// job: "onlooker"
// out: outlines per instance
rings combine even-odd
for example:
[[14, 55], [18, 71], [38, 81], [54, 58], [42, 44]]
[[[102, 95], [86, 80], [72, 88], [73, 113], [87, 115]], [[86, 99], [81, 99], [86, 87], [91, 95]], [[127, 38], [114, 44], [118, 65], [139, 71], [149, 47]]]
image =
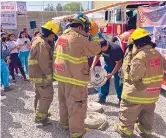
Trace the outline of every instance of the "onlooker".
[[[16, 65], [15, 64], [14, 69], [16, 73], [17, 75], [18, 73], [18, 66]], [[9, 70], [11, 73], [11, 65], [9, 63]]]
[[[7, 63], [11, 62], [10, 61], [9, 52], [9, 50], [6, 43], [7, 37], [6, 39], [6, 34], [4, 33], [2, 34], [1, 35], [1, 44], [2, 42], [1, 47], [1, 64], [0, 62], [1, 66], [1, 83], [4, 87], [4, 92], [6, 92], [12, 90], [12, 89], [9, 85], [9, 72]], [[2, 92], [1, 95], [2, 96], [4, 96]]]
[[28, 73], [28, 58], [30, 50], [30, 48], [31, 44], [29, 39], [24, 36], [26, 35], [24, 31], [22, 31], [19, 33], [19, 37], [17, 41], [17, 44], [20, 48], [19, 57], [23, 66], [24, 68], [25, 66], [26, 71], [25, 71], [27, 75]]
[[5, 32], [5, 31], [2, 25], [1, 26], [1, 32]]
[[11, 58], [10, 56], [11, 62], [10, 61], [11, 70], [11, 74], [13, 82], [16, 83], [14, 72], [14, 66], [17, 65], [25, 81], [28, 81], [26, 77], [25, 73], [21, 64], [21, 62], [18, 56], [18, 51], [19, 53], [18, 49], [21, 47], [17, 46], [17, 45], [15, 41], [14, 40], [15, 35], [13, 34], [9, 34], [8, 37], [9, 40], [8, 43], [7, 43], [10, 50], [10, 54]]
[[29, 34], [28, 31], [28, 29], [27, 28], [23, 28], [23, 30], [25, 33], [25, 37], [29, 39], [31, 42], [32, 38]]

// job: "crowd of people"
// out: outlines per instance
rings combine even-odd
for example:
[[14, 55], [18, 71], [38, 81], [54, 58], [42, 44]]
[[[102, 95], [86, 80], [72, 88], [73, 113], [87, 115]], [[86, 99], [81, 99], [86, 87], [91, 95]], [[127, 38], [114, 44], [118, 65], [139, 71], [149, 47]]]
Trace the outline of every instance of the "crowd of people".
[[[104, 68], [107, 72], [107, 82], [101, 87], [98, 90], [99, 103], [105, 103], [109, 92], [110, 80], [114, 75], [116, 93], [119, 101], [120, 107], [119, 119], [120, 123], [115, 126], [115, 131], [119, 133], [122, 137], [131, 137], [135, 128], [140, 133], [148, 137], [152, 135], [152, 131], [154, 116], [155, 104], [159, 97], [163, 74], [163, 70], [166, 70], [166, 60], [156, 49], [155, 51], [156, 44], [152, 42], [149, 32], [140, 28], [132, 31], [128, 39], [126, 52], [124, 53], [119, 45], [107, 41], [98, 30], [97, 26], [94, 22], [90, 22], [87, 16], [82, 13], [78, 13], [72, 18], [62, 34], [58, 37], [59, 26], [53, 21], [49, 21], [41, 27], [41, 36], [39, 32], [35, 32], [33, 39], [30, 38], [26, 29], [20, 32], [17, 40], [15, 39], [15, 35], [11, 33], [7, 34], [2, 32], [1, 35], [2, 40], [1, 53], [1, 74], [2, 85], [4, 85], [4, 93], [12, 89], [9, 85], [8, 75], [11, 74], [13, 83], [16, 83], [14, 69], [20, 68], [19, 69], [24, 81], [28, 81], [27, 74], [35, 87], [35, 97], [34, 101], [35, 115], [35, 122], [45, 125], [51, 124], [49, 108], [53, 100], [54, 91], [53, 86], [53, 81], [58, 81], [58, 94], [59, 106], [60, 124], [62, 128], [69, 129], [71, 138], [81, 138], [89, 129], [85, 128], [84, 121], [86, 117], [88, 97], [87, 85], [90, 83], [90, 71], [94, 71], [96, 65], [101, 66], [99, 59], [102, 55], [105, 63]], [[121, 75], [117, 74], [121, 67], [122, 67]]]
[[[16, 82], [16, 74], [19, 76], [19, 70], [24, 80], [25, 81], [29, 81], [28, 78], [28, 59], [31, 47], [32, 37], [28, 34], [28, 30], [27, 28], [23, 28], [19, 33], [17, 38], [14, 33], [4, 30], [2, 24], [1, 26], [1, 89], [4, 91], [1, 91], [1, 100], [5, 99], [6, 98], [5, 93], [14, 89], [14, 85]], [[37, 31], [34, 34], [34, 38], [39, 32]], [[10, 78], [11, 75], [11, 80]]]

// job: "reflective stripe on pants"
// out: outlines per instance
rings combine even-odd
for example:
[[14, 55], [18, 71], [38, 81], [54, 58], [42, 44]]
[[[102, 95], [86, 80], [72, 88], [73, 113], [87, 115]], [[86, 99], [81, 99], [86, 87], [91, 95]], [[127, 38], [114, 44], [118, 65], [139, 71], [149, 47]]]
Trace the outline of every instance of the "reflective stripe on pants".
[[34, 59], [29, 59], [28, 62], [29, 65], [34, 65], [38, 64], [38, 61]]
[[52, 74], [50, 75], [46, 75], [46, 78], [34, 78], [30, 77], [29, 79], [34, 83], [36, 84], [45, 83], [49, 83], [52, 79]]
[[148, 104], [156, 102], [159, 98], [159, 96], [151, 98], [145, 98], [130, 96], [128, 95], [123, 92], [122, 95], [122, 99], [123, 99], [129, 102], [141, 104]]
[[83, 81], [72, 78], [61, 76], [54, 73], [54, 74], [53, 78], [58, 81], [71, 84], [79, 86], [86, 87], [89, 83], [91, 81]]

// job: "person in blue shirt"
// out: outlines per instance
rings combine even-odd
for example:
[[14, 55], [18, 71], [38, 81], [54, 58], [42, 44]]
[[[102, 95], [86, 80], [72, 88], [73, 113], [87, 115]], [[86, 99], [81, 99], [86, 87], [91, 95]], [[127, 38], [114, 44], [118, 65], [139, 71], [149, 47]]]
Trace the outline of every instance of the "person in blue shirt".
[[110, 79], [114, 76], [115, 90], [116, 89], [117, 96], [119, 100], [119, 104], [121, 100], [122, 88], [122, 84], [119, 77], [118, 72], [122, 64], [123, 59], [124, 55], [124, 54], [120, 46], [110, 42], [107, 42], [104, 38], [100, 43], [102, 50], [103, 51], [96, 56], [95, 57], [93, 63], [91, 67], [91, 69], [95, 69], [94, 68], [96, 64], [100, 58], [101, 54], [104, 58], [105, 65], [104, 63], [104, 69], [108, 72], [107, 79], [108, 79], [106, 83], [101, 87], [99, 89], [99, 103], [105, 103], [106, 101], [106, 97], [108, 96], [109, 92], [110, 83]]
[[99, 30], [98, 35], [99, 39], [103, 38], [103, 36], [101, 32]]
[[1, 83], [4, 87], [4, 92], [7, 92], [12, 90], [12, 89], [9, 85], [9, 74], [8, 65], [10, 61], [10, 54], [7, 44], [6, 45], [7, 38], [5, 33], [2, 33], [1, 36], [1, 63], [0, 61], [1, 67]]

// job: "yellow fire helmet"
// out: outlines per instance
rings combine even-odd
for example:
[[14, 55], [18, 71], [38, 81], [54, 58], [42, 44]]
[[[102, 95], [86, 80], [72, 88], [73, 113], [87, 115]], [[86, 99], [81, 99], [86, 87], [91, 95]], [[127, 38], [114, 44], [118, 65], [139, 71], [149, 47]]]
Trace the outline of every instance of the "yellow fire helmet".
[[58, 25], [52, 20], [53, 21], [49, 21], [44, 25], [41, 27], [44, 28], [48, 30], [54, 32], [52, 33], [57, 34], [59, 30], [59, 25]]
[[132, 41], [139, 39], [150, 35], [150, 34], [147, 30], [140, 28], [139, 28], [135, 30], [131, 35], [129, 39], [129, 41], [134, 40]]
[[97, 23], [93, 20], [89, 23], [91, 24], [90, 29], [90, 34], [93, 35], [97, 35], [98, 31], [98, 27]]

